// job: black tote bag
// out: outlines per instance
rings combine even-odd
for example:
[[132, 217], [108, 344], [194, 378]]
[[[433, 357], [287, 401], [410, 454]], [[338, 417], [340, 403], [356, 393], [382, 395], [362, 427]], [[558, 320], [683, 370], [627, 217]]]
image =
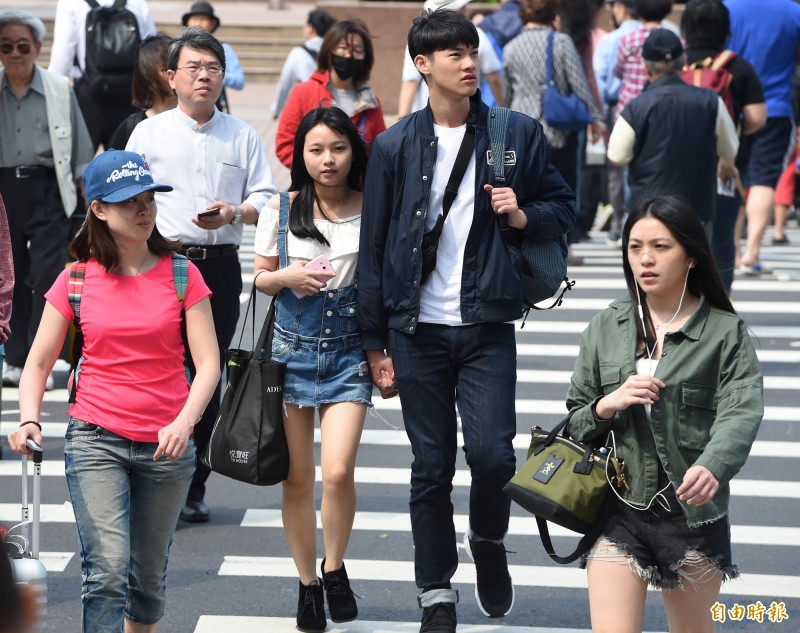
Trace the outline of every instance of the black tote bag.
[[[289, 468], [289, 452], [285, 434], [283, 412], [283, 391], [285, 364], [273, 361], [271, 352], [275, 315], [275, 300], [273, 299], [261, 333], [252, 350], [240, 349], [245, 326], [243, 323], [238, 349], [227, 349], [227, 380], [219, 414], [202, 460], [211, 470], [225, 476], [254, 485], [273, 485], [286, 480]], [[255, 282], [248, 303], [248, 313], [252, 304], [253, 338], [255, 334]]]

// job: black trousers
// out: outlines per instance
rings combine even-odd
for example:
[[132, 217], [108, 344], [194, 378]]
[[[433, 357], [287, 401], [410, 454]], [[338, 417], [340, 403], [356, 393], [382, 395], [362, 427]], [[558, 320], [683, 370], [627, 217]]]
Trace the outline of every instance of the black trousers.
[[[220, 368], [224, 368], [225, 354], [235, 333], [240, 311], [240, 297], [243, 285], [238, 254], [203, 260], [193, 260], [212, 293], [211, 305], [217, 341], [220, 351]], [[220, 410], [221, 381], [217, 386], [213, 396], [194, 430], [194, 437], [198, 456], [196, 469], [190, 486], [187, 501], [203, 501], [205, 493], [205, 484], [211, 472], [209, 468], [200, 462], [200, 457], [207, 447], [214, 424]], [[196, 372], [194, 364], [190, 362], [189, 368], [193, 379]]]
[[[566, 145], [562, 148], [552, 148], [551, 162], [557, 168], [565, 182], [572, 190], [576, 196], [576, 205], [578, 217], [580, 217], [580, 209], [578, 208], [580, 200], [577, 189], [578, 179], [578, 163], [577, 159], [578, 141], [578, 136], [576, 132], [569, 132], [567, 135]], [[570, 244], [577, 242], [580, 236], [580, 230], [577, 221], [575, 227], [568, 233], [567, 238]]]
[[90, 93], [84, 81], [78, 80], [74, 87], [74, 91], [90, 135], [95, 152], [102, 143], [105, 150], [111, 147], [110, 142], [117, 128], [128, 116], [136, 111], [131, 102], [131, 96], [119, 99], [98, 99]]
[[70, 237], [70, 220], [65, 213], [54, 170], [47, 170], [46, 174], [25, 178], [17, 178], [11, 169], [2, 169], [0, 173], [0, 192], [5, 203], [10, 232], [14, 265], [15, 283], [10, 324], [12, 334], [5, 346], [6, 364], [18, 367], [23, 367], [40, 322], [45, 303], [45, 295], [67, 263], [67, 243]]

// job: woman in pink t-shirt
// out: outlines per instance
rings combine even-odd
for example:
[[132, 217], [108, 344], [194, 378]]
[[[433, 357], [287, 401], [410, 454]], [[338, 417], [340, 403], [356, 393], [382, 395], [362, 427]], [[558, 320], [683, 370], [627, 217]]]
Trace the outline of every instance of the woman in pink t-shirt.
[[[27, 439], [42, 443], [39, 416], [45, 385], [78, 308], [83, 342], [65, 444], [66, 477], [81, 545], [83, 626], [84, 633], [112, 632], [142, 633], [155, 631], [165, 609], [165, 577], [170, 545], [196, 463], [192, 429], [212, 396], [220, 374], [208, 289], [194, 264], [174, 258], [180, 243], [167, 240], [157, 231], [154, 191], [171, 191], [171, 187], [154, 183], [144, 158], [136, 153], [111, 150], [92, 160], [84, 174], [85, 198], [91, 202], [86, 223], [71, 247], [83, 270], [82, 285], [65, 270], [46, 295], [47, 304], [20, 381], [20, 427], [8, 436], [13, 451], [27, 455]], [[190, 387], [185, 374], [182, 324], [197, 372]], [[74, 307], [77, 287], [81, 287], [79, 305]]]

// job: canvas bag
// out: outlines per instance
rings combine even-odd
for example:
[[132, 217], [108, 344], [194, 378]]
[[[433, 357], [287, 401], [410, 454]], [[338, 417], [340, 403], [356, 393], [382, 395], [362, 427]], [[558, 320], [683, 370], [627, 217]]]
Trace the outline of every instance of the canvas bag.
[[550, 29], [548, 36], [546, 68], [547, 76], [542, 105], [542, 117], [550, 127], [564, 131], [580, 131], [593, 121], [585, 103], [574, 93], [563, 95], [558, 91], [553, 78], [553, 53], [554, 31]]
[[[624, 472], [624, 462], [611, 455], [611, 451], [605, 446], [598, 448], [569, 438], [566, 432], [569, 415], [549, 433], [536, 426], [531, 429], [531, 440], [527, 460], [504, 488], [504, 492], [514, 501], [535, 515], [542, 543], [550, 558], [561, 565], [571, 563], [589, 550], [600, 535], [607, 522], [611, 503], [615, 498], [610, 486], [627, 487]], [[561, 557], [555, 553], [549, 534], [547, 521], [585, 535], [571, 554]]]
[[697, 61], [690, 65], [685, 65], [680, 75], [685, 83], [717, 92], [725, 105], [732, 119], [736, 125], [734, 115], [733, 98], [729, 88], [734, 76], [725, 68], [737, 55], [729, 50], [724, 50], [715, 57], [709, 57]]
[[[520, 250], [523, 260], [522, 272], [523, 300], [526, 318], [530, 309], [542, 309], [535, 304], [556, 295], [563, 282], [564, 287], [547, 310], [561, 305], [565, 293], [576, 284], [567, 277], [567, 257], [568, 253], [566, 235], [556, 238], [540, 240], [524, 237], [516, 244], [509, 227], [507, 215], [498, 216], [502, 236], [509, 246]], [[506, 186], [505, 171], [505, 152], [509, 110], [503, 107], [492, 107], [489, 114], [488, 128], [491, 151], [491, 160], [494, 170], [495, 186], [502, 187]]]
[[254, 345], [251, 350], [241, 348], [247, 316], [242, 326], [238, 348], [226, 350], [227, 379], [219, 414], [214, 424], [207, 448], [201, 459], [213, 471], [230, 478], [250, 484], [264, 486], [280, 483], [288, 477], [289, 465], [289, 453], [285, 432], [283, 412], [283, 391], [285, 364], [273, 361], [271, 353], [275, 318], [275, 300], [273, 300], [257, 341], [255, 341], [256, 289], [254, 281], [246, 313], [252, 308], [252, 330]]
[[135, 15], [125, 7], [126, 0], [115, 0], [113, 5], [106, 7], [100, 6], [96, 0], [85, 0], [91, 8], [86, 17], [86, 43], [85, 66], [83, 76], [92, 95], [98, 98], [113, 99], [131, 97], [131, 85], [137, 50], [141, 41], [138, 23]]

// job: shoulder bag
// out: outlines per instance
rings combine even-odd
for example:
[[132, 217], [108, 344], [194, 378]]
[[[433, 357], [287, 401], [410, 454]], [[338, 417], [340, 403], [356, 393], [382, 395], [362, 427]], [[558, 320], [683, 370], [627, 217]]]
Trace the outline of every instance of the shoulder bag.
[[[610, 449], [604, 446], [599, 448], [569, 438], [566, 432], [569, 415], [549, 433], [536, 426], [531, 429], [531, 441], [526, 462], [504, 488], [504, 492], [514, 501], [536, 517], [541, 541], [551, 560], [565, 565], [576, 560], [590, 549], [601, 534], [608, 520], [610, 508], [615, 496], [611, 489], [612, 485], [623, 488], [628, 486], [624, 473], [624, 462], [612, 455]], [[562, 558], [555, 553], [548, 530], [547, 521], [584, 535], [574, 552]]]
[[[549, 239], [533, 239], [526, 236], [516, 240], [509, 226], [507, 215], [498, 216], [501, 233], [508, 246], [519, 248], [522, 255], [523, 302], [525, 307], [525, 318], [531, 309], [541, 309], [536, 304], [549, 298], [554, 297], [564, 282], [564, 287], [547, 310], [561, 305], [565, 293], [576, 284], [567, 277], [567, 248], [566, 235]], [[502, 187], [506, 186], [505, 171], [505, 152], [509, 110], [503, 107], [492, 107], [489, 114], [488, 129], [495, 180], [495, 186]]]
[[[241, 349], [247, 314], [243, 323], [238, 348], [227, 350], [227, 380], [219, 414], [216, 420], [202, 461], [213, 471], [236, 480], [260, 486], [276, 484], [287, 479], [289, 468], [289, 454], [284, 425], [283, 408], [283, 391], [285, 364], [273, 361], [271, 353], [275, 316], [275, 300], [273, 300], [261, 332], [252, 350]], [[252, 333], [255, 340], [256, 289], [254, 281], [247, 309], [248, 313], [252, 304]]]
[[564, 131], [578, 131], [583, 129], [592, 122], [587, 106], [574, 92], [565, 96], [558, 91], [553, 78], [554, 57], [553, 53], [554, 31], [550, 30], [548, 34], [547, 55], [546, 63], [547, 67], [547, 82], [544, 88], [542, 107], [542, 116], [544, 120], [550, 127]]

